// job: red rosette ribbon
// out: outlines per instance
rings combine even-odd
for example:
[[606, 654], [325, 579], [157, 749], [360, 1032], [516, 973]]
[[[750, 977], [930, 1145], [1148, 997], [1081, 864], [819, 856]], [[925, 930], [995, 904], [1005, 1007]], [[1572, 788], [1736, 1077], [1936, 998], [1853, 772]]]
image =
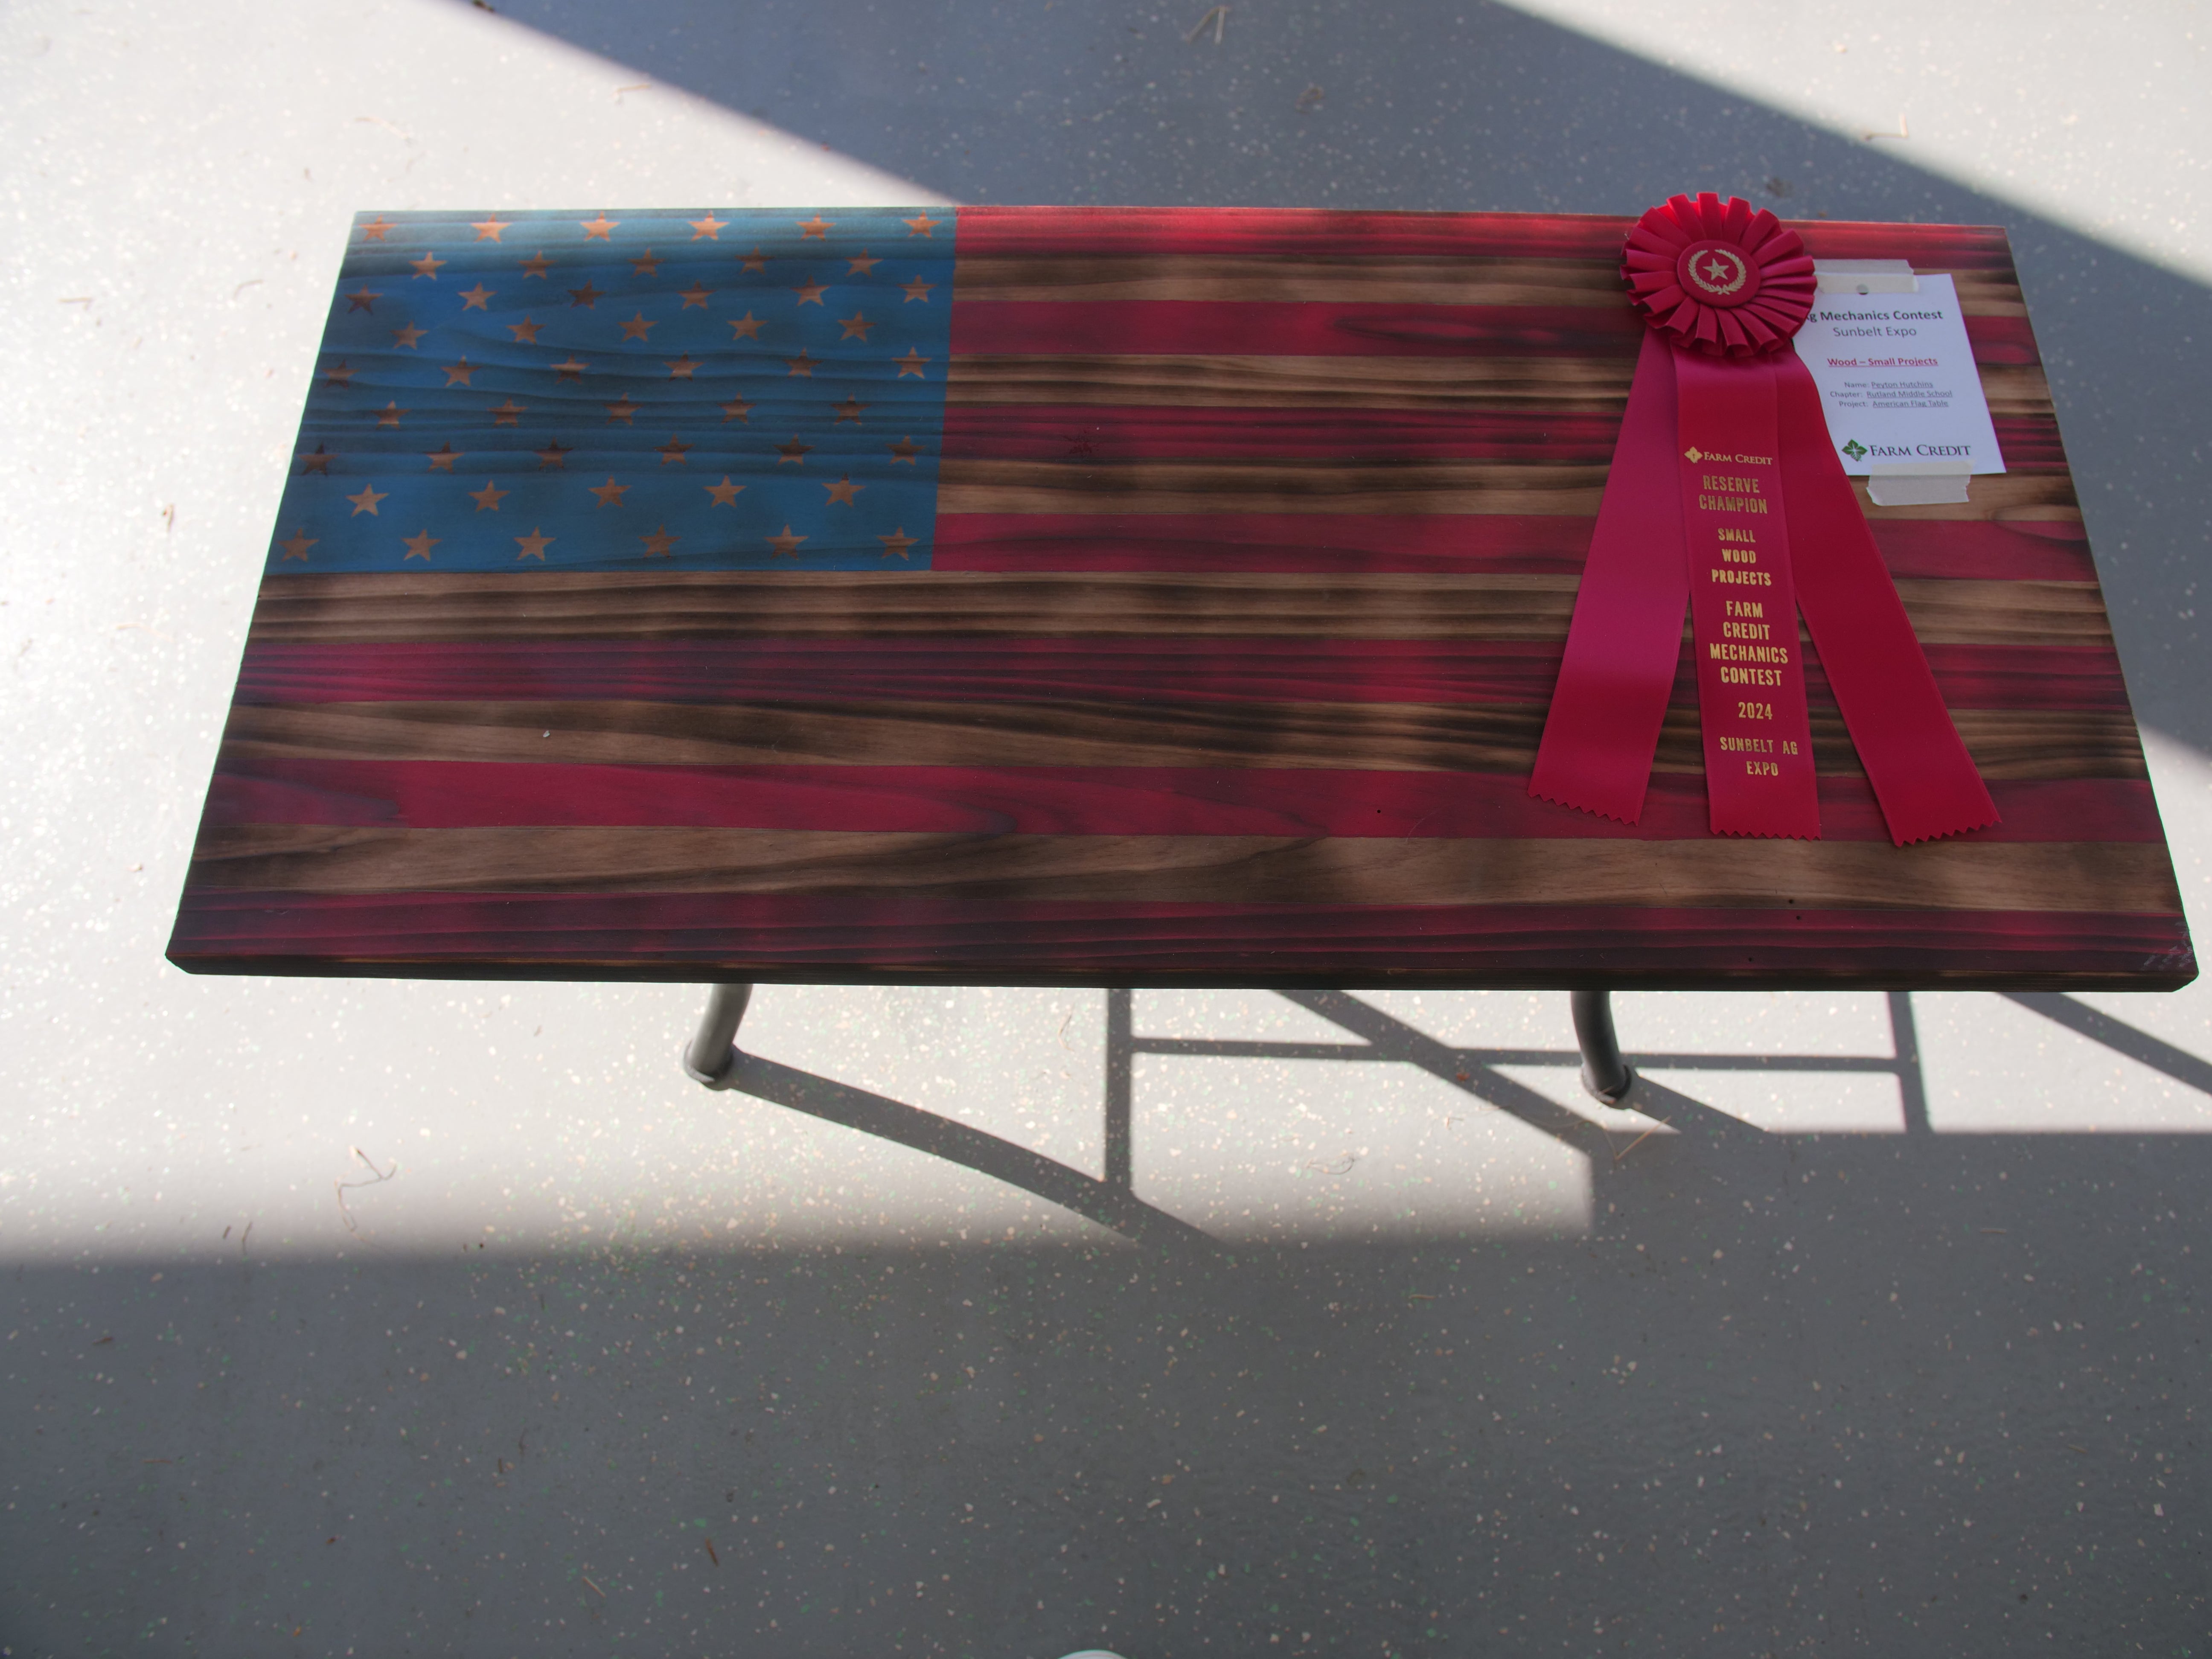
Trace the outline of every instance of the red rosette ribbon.
[[1679, 195], [1644, 213], [1627, 234], [1621, 268], [1632, 305], [1647, 323], [1529, 789], [1532, 795], [1632, 823], [1638, 819], [1676, 678], [1688, 613], [1711, 830], [1729, 836], [1818, 837], [1822, 791], [1814, 750], [1800, 614], [1892, 836], [1899, 846], [1994, 823], [1996, 807], [1955, 728], [1833, 446], [1817, 386], [1790, 343], [1809, 316], [1818, 289], [1814, 263], [1797, 234], [1744, 200]]
[[1734, 197], [1724, 204], [1711, 191], [1694, 198], [1678, 195], [1645, 212], [1627, 236], [1621, 269], [1634, 305], [1648, 325], [1674, 343], [1708, 355], [1741, 359], [1764, 356], [1783, 350], [1808, 316], [1816, 292], [1814, 264], [1796, 233], [1784, 227], [1773, 214]]

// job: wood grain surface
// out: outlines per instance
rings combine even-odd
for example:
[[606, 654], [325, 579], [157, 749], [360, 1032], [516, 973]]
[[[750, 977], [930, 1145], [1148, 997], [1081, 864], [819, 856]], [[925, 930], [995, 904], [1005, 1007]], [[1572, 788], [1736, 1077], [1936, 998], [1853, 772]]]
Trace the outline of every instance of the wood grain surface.
[[[170, 954], [194, 970], [1037, 983], [2164, 987], [2194, 976], [2193, 956], [2050, 392], [2004, 234], [1989, 227], [1800, 225], [1816, 258], [1900, 258], [1953, 276], [2008, 466], [1959, 506], [1862, 508], [2002, 822], [1986, 832], [1895, 848], [1803, 633], [1824, 838], [1816, 842], [1717, 839], [1707, 832], [1694, 682], [1681, 665], [1644, 817], [1630, 826], [1533, 801], [1525, 790], [1641, 337], [1620, 289], [1617, 218], [1205, 210], [960, 210], [931, 551], [923, 568], [685, 568], [315, 571], [274, 562], [263, 582]], [[547, 407], [615, 433], [678, 424], [678, 404], [612, 415], [568, 381]], [[907, 475], [872, 432], [851, 453], [868, 481]], [[699, 452], [748, 442], [738, 421]]]

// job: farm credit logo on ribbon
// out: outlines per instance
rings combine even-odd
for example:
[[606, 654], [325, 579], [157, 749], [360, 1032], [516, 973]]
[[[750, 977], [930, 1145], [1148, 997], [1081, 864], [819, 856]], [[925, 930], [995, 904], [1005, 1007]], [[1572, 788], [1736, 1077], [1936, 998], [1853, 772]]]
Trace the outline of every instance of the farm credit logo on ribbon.
[[1788, 344], [1811, 311], [1815, 272], [1799, 237], [1769, 213], [1707, 192], [1647, 210], [1628, 236], [1621, 270], [1647, 327], [1529, 791], [1540, 798], [1634, 823], [1640, 813], [1677, 666], [1685, 610], [1690, 612], [1711, 825], [1714, 833], [1811, 838], [1820, 836], [1819, 803], [1797, 620], [1802, 611], [1838, 706], [1897, 845], [1988, 826], [1998, 814], [1953, 724], [1831, 441], [1814, 382]]

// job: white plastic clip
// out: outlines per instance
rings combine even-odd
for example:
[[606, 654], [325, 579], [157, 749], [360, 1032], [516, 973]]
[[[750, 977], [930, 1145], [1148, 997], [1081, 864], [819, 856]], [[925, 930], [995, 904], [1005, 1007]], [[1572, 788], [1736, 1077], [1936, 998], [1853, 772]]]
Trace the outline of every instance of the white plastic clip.
[[1918, 283], [1907, 260], [1820, 260], [1815, 262], [1817, 291], [1821, 295], [1838, 294], [1870, 295], [1880, 294], [1911, 294], [1918, 292]]

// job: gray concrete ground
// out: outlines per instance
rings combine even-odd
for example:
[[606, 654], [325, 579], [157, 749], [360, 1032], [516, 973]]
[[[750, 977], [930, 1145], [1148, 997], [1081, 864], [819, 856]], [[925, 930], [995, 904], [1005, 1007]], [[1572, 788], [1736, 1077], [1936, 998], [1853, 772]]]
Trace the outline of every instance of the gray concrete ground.
[[2204, 917], [2212, 720], [2196, 590], [2207, 568], [2211, 248], [2203, 8], [1837, 6], [1235, 3], [1217, 46], [1194, 0], [920, 4], [64, 3], [0, 14], [10, 484], [2, 502], [0, 1043], [0, 1654], [287, 1655], [1318, 1653], [2206, 1652], [2201, 1218], [2212, 1175], [2212, 997], [1700, 996], [1623, 998], [1620, 1022], [1648, 1080], [1636, 1114], [1607, 1115], [1576, 1091], [1564, 996], [765, 990], [748, 1028], [750, 1094], [705, 1094], [674, 1067], [696, 994], [678, 988], [188, 980], [160, 959], [346, 219], [355, 208], [1024, 199], [1632, 210], [1684, 185], [1735, 190], [1802, 216], [1970, 219], [2011, 227], [2055, 381], [2190, 905]]

